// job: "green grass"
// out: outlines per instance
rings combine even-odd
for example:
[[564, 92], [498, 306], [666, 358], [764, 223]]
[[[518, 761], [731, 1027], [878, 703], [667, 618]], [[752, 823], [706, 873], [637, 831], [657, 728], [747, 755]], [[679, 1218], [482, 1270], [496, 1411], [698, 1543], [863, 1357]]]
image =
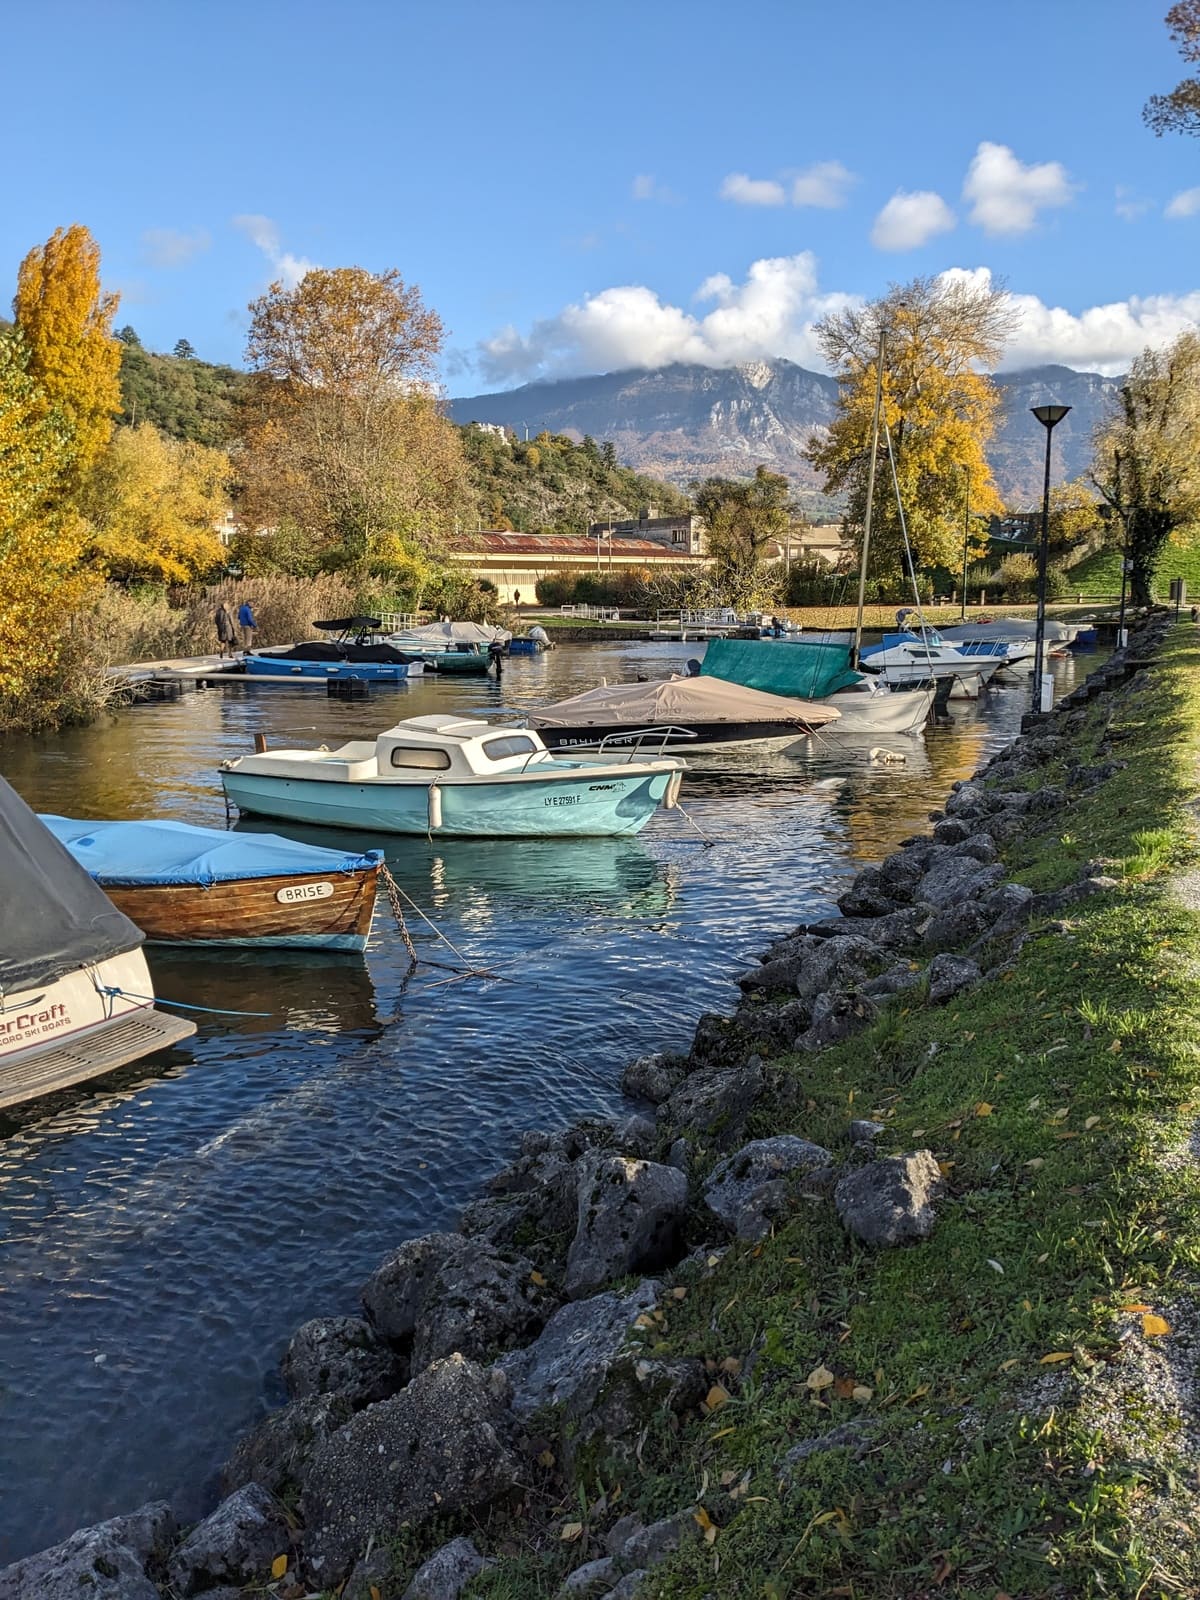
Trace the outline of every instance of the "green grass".
[[[1190, 529], [1168, 543], [1157, 564], [1155, 574], [1155, 589], [1157, 598], [1165, 600], [1169, 592], [1170, 580], [1177, 577], [1185, 578], [1189, 594], [1200, 595], [1200, 541]], [[1111, 600], [1119, 595], [1121, 583], [1121, 552], [1116, 549], [1105, 549], [1086, 559], [1068, 572], [1068, 583], [1071, 594], [1080, 593], [1086, 598]]]
[[[1118, 1335], [1139, 1319], [1131, 1303], [1169, 1312], [1171, 1297], [1200, 1274], [1200, 1180], [1192, 1163], [1162, 1164], [1162, 1143], [1185, 1144], [1200, 1091], [1199, 919], [1172, 900], [1166, 870], [1195, 856], [1190, 815], [1200, 743], [1200, 648], [1179, 629], [1145, 691], [1093, 707], [1073, 755], [1091, 761], [1106, 728], [1127, 768], [1075, 801], [1047, 834], [1023, 836], [1006, 851], [1012, 876], [1043, 890], [1073, 881], [1085, 859], [1110, 858], [1122, 887], [1074, 906], [1066, 931], [1036, 931], [1011, 973], [936, 1011], [901, 1002], [871, 1033], [817, 1056], [785, 1059], [783, 1092], [757, 1111], [753, 1135], [792, 1131], [842, 1149], [848, 1119], [865, 1114], [886, 1122], [885, 1151], [932, 1147], [949, 1186], [932, 1239], [916, 1247], [873, 1254], [845, 1235], [827, 1198], [813, 1198], [762, 1246], [734, 1246], [714, 1269], [692, 1268], [654, 1335], [654, 1353], [738, 1362], [728, 1404], [673, 1433], [659, 1417], [633, 1466], [590, 1462], [587, 1481], [564, 1485], [558, 1514], [564, 1522], [605, 1494], [597, 1532], [622, 1509], [658, 1516], [698, 1500], [719, 1530], [712, 1544], [698, 1540], [657, 1571], [649, 1593], [689, 1600], [713, 1594], [772, 1600], [831, 1595], [908, 1600], [935, 1594], [981, 1600], [1198, 1593], [1200, 1582], [1195, 1529], [1173, 1542], [1156, 1531], [1191, 1513], [1179, 1494], [1172, 1418], [1132, 1405], [1127, 1437], [1089, 1421], [1089, 1398], [1120, 1354]], [[474, 1585], [473, 1594], [516, 1600], [552, 1594], [566, 1563], [550, 1518], [544, 1560], [529, 1549]], [[788, 1448], [854, 1418], [873, 1429], [861, 1461], [844, 1448], [814, 1455], [789, 1477], [781, 1469]], [[590, 1525], [569, 1553], [572, 1566], [599, 1552]], [[835, 1375], [833, 1387], [809, 1386], [820, 1366]]]

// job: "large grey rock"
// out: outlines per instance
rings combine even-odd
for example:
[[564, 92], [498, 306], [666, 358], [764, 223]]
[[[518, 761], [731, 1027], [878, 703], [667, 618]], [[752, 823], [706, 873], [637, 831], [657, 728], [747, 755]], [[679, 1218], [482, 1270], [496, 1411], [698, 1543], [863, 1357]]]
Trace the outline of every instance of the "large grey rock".
[[852, 1419], [809, 1439], [802, 1440], [788, 1451], [783, 1460], [783, 1477], [788, 1477], [794, 1469], [815, 1455], [838, 1449], [847, 1449], [854, 1452], [856, 1459], [861, 1458], [870, 1446], [873, 1435], [878, 1427], [878, 1420], [870, 1417]]
[[736, 980], [742, 990], [793, 991], [819, 941], [802, 936], [775, 947], [760, 964], [739, 975]]
[[504, 1405], [508, 1387], [500, 1373], [486, 1371], [456, 1354], [420, 1372], [399, 1395], [364, 1409], [319, 1446], [308, 1469], [301, 1504], [305, 1527], [305, 1554], [311, 1578], [325, 1588], [338, 1584], [369, 1544], [396, 1536], [404, 1524], [418, 1526], [434, 1515], [452, 1516], [484, 1505], [516, 1483], [522, 1468], [511, 1439], [511, 1418]]
[[982, 866], [971, 857], [952, 855], [932, 868], [921, 881], [920, 898], [925, 904], [941, 909], [963, 901], [979, 898], [993, 888], [1004, 877], [1004, 868], [1000, 865]]
[[991, 922], [989, 937], [997, 937], [1012, 931], [1029, 919], [1034, 899], [1033, 891], [1023, 884], [1003, 883], [984, 897], [980, 905]]
[[288, 1495], [302, 1482], [312, 1455], [323, 1440], [347, 1422], [355, 1409], [343, 1395], [322, 1395], [295, 1402], [266, 1416], [238, 1442], [222, 1474], [223, 1487], [227, 1493], [253, 1481], [280, 1498]]
[[496, 1246], [512, 1244], [519, 1236], [533, 1241], [528, 1248], [536, 1253], [539, 1239], [548, 1239], [574, 1226], [579, 1176], [577, 1141], [573, 1131], [564, 1134], [536, 1136], [536, 1142], [525, 1136], [522, 1157], [489, 1180], [489, 1197], [467, 1206], [460, 1221], [460, 1230], [467, 1235], [483, 1237]]
[[848, 890], [838, 897], [837, 906], [844, 916], [871, 918], [884, 915], [896, 908], [896, 901], [883, 889], [880, 867], [866, 867], [858, 874]]
[[576, 1233], [568, 1253], [564, 1289], [572, 1299], [582, 1298], [612, 1279], [643, 1267], [656, 1267], [667, 1263], [676, 1251], [687, 1202], [688, 1184], [686, 1176], [675, 1167], [618, 1156], [584, 1157], [588, 1167], [580, 1181]]
[[886, 1124], [870, 1119], [855, 1119], [850, 1122], [848, 1132], [851, 1143], [856, 1144], [872, 1143], [880, 1137], [886, 1130]]
[[646, 1526], [637, 1523], [620, 1542], [614, 1552], [617, 1565], [624, 1570], [649, 1569], [659, 1564], [678, 1549], [685, 1541], [698, 1535], [699, 1529], [690, 1508]]
[[936, 1160], [928, 1149], [913, 1153], [874, 1160], [845, 1175], [833, 1191], [836, 1208], [845, 1229], [866, 1244], [891, 1246], [929, 1237], [935, 1222], [933, 1203], [943, 1184]]
[[965, 822], [957, 818], [950, 817], [938, 822], [933, 828], [933, 836], [936, 841], [948, 845], [956, 845], [971, 836], [970, 826]]
[[647, 1116], [635, 1114], [612, 1119], [614, 1149], [621, 1154], [645, 1157], [652, 1153], [658, 1141], [658, 1130], [656, 1122]]
[[590, 1561], [568, 1574], [559, 1591], [562, 1600], [596, 1600], [600, 1596], [607, 1595], [620, 1576], [616, 1562], [610, 1555]]
[[979, 981], [982, 975], [981, 970], [974, 961], [966, 957], [949, 953], [935, 955], [929, 967], [929, 999], [931, 1004], [944, 1004]]
[[881, 887], [884, 893], [899, 903], [911, 903], [917, 896], [916, 891], [930, 863], [931, 853], [945, 854], [945, 847], [933, 845], [932, 841], [927, 841], [922, 845], [909, 847], [896, 852], [886, 858], [881, 864], [880, 871]]
[[604, 1600], [636, 1600], [643, 1592], [642, 1586], [649, 1575], [646, 1569], [637, 1569], [624, 1575], [609, 1592]]
[[811, 1052], [822, 1049], [856, 1035], [871, 1025], [879, 1016], [879, 1007], [870, 995], [860, 992], [835, 992], [818, 996], [813, 1006], [809, 1028], [795, 1040], [795, 1050]]
[[990, 834], [981, 831], [970, 835], [954, 847], [953, 856], [960, 858], [970, 858], [982, 865], [991, 865], [997, 861], [998, 855], [995, 843]]
[[356, 1408], [387, 1397], [401, 1386], [407, 1374], [392, 1350], [380, 1344], [368, 1323], [353, 1317], [314, 1318], [301, 1326], [291, 1340], [280, 1365], [285, 1386], [293, 1401], [331, 1393], [340, 1393]]
[[708, 1136], [721, 1148], [730, 1148], [739, 1142], [750, 1110], [763, 1092], [764, 1076], [761, 1060], [755, 1055], [742, 1066], [710, 1066], [689, 1075], [672, 1094], [658, 1113], [670, 1132]]
[[391, 1551], [386, 1549], [374, 1549], [355, 1564], [337, 1600], [374, 1600], [372, 1589], [380, 1596], [380, 1600], [393, 1600], [397, 1592], [394, 1581], [395, 1562]]
[[460, 1536], [440, 1548], [418, 1570], [402, 1596], [402, 1600], [457, 1600], [471, 1580], [494, 1563], [484, 1559], [470, 1539]]
[[885, 999], [904, 992], [918, 985], [922, 978], [922, 971], [911, 962], [897, 962], [876, 977], [868, 980], [861, 987], [861, 993], [872, 999]]
[[25, 1558], [0, 1571], [0, 1600], [159, 1600], [159, 1587], [146, 1573], [163, 1565], [177, 1526], [167, 1503], [153, 1502], [132, 1513], [77, 1531], [65, 1542]]
[[621, 1080], [622, 1091], [629, 1096], [659, 1104], [666, 1100], [683, 1079], [686, 1070], [680, 1060], [662, 1053], [655, 1053], [639, 1057], [624, 1069]]
[[190, 1597], [221, 1584], [244, 1585], [258, 1578], [268, 1578], [273, 1561], [280, 1555], [290, 1555], [292, 1535], [282, 1508], [264, 1488], [252, 1483], [236, 1491], [195, 1527], [170, 1558], [168, 1573], [171, 1585], [178, 1596]]
[[796, 984], [796, 989], [801, 998], [812, 998], [834, 989], [846, 989], [861, 983], [880, 965], [881, 954], [874, 940], [854, 935], [819, 940], [815, 945]]
[[381, 1337], [405, 1345], [411, 1340], [411, 1367], [414, 1372], [455, 1351], [475, 1359], [524, 1341], [537, 1332], [556, 1303], [545, 1287], [536, 1282], [531, 1262], [517, 1251], [502, 1249], [483, 1239], [454, 1234], [432, 1234], [408, 1242], [367, 1280], [362, 1297], [368, 1317]]
[[962, 783], [948, 798], [944, 808], [946, 818], [954, 818], [964, 821], [970, 821], [988, 814], [992, 808], [989, 798], [989, 792], [980, 785], [973, 783]]
[[922, 940], [923, 948], [928, 951], [936, 951], [959, 948], [972, 944], [986, 932], [991, 923], [983, 903], [978, 900], [966, 900], [948, 906], [934, 914], [924, 932]]
[[537, 1339], [528, 1347], [503, 1356], [496, 1365], [512, 1385], [512, 1410], [523, 1419], [540, 1410], [557, 1406], [568, 1420], [578, 1421], [594, 1406], [609, 1371], [623, 1349], [638, 1318], [655, 1309], [660, 1285], [649, 1279], [625, 1295], [610, 1291], [563, 1306], [551, 1317]]
[[771, 1223], [785, 1212], [797, 1186], [796, 1180], [807, 1173], [831, 1166], [832, 1158], [825, 1148], [793, 1135], [782, 1135], [750, 1142], [735, 1154], [717, 1163], [704, 1186], [705, 1205], [740, 1239], [761, 1239], [769, 1232]]

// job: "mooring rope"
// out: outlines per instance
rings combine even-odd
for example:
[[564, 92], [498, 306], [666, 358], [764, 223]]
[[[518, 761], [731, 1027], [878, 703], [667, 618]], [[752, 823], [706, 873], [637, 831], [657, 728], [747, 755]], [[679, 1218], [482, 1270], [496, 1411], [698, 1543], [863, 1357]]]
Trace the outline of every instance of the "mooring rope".
[[150, 1004], [162, 1004], [203, 1013], [219, 1015], [264, 1018], [270, 1018], [276, 1014], [271, 1012], [247, 1011], [212, 1007], [170, 999], [159, 995], [141, 995], [114, 985], [97, 986], [98, 992], [106, 996], [118, 997]]
[[[410, 967], [419, 964], [440, 968], [462, 977], [480, 977], [509, 982], [516, 981], [491, 969], [475, 965], [449, 938], [398, 884], [385, 863], [380, 870], [388, 900], [410, 960]], [[464, 966], [457, 968], [418, 955], [407, 927], [402, 901], [428, 926], [438, 940], [445, 944]]]

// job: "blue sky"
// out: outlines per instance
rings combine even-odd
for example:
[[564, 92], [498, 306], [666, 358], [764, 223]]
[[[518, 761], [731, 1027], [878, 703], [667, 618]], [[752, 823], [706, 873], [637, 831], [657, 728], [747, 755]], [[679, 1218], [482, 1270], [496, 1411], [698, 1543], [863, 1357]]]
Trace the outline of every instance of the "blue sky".
[[1022, 321], [1005, 365], [1051, 360], [1111, 371], [1200, 316], [1200, 140], [1149, 134], [1139, 116], [1147, 95], [1172, 88], [1185, 71], [1161, 21], [1169, 0], [894, 0], [611, 3], [447, 4], [228, 0], [48, 0], [7, 13], [5, 92], [0, 114], [8, 160], [0, 222], [0, 298], [8, 300], [20, 257], [59, 225], [84, 221], [102, 246], [105, 281], [124, 295], [120, 316], [154, 349], [187, 337], [205, 359], [241, 361], [248, 301], [276, 275], [293, 278], [309, 264], [399, 268], [446, 320], [446, 387], [456, 395], [546, 377], [695, 358], [717, 365], [781, 354], [817, 366], [810, 325], [824, 310], [918, 274], [955, 269], [1001, 275], [1017, 298]]

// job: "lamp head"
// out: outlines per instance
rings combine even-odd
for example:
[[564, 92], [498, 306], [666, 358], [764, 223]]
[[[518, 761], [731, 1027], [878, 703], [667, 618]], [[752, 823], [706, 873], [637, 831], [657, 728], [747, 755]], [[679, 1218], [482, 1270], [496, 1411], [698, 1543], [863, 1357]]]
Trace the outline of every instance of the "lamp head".
[[1050, 430], [1055, 426], [1067, 415], [1071, 408], [1070, 406], [1046, 404], [1031, 408], [1032, 413], [1043, 426]]

